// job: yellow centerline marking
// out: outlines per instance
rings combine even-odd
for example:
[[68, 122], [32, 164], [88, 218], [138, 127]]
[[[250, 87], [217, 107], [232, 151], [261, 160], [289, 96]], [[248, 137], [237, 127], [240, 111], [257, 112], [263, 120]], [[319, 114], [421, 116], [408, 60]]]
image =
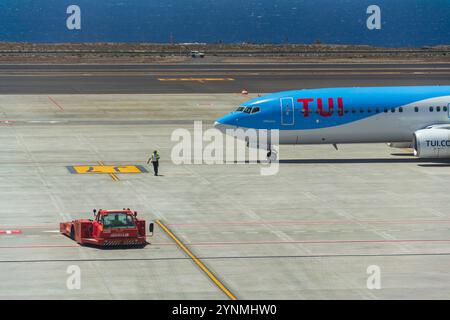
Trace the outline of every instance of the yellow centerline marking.
[[203, 263], [194, 256], [181, 242], [160, 220], [156, 220], [156, 223], [175, 241], [181, 249], [186, 252], [193, 261], [201, 268], [218, 287], [231, 299], [234, 300], [238, 300], [209, 270], [205, 267]]
[[[109, 173], [109, 174], [113, 180], [114, 181], [120, 181], [120, 180], [117, 175], [113, 173]], [[104, 166], [106, 165], [101, 161], [98, 161], [99, 165]]]
[[192, 78], [158, 78], [159, 81], [196, 81], [200, 82], [211, 81], [233, 81], [236, 79], [232, 78], [194, 78], [190, 77]]

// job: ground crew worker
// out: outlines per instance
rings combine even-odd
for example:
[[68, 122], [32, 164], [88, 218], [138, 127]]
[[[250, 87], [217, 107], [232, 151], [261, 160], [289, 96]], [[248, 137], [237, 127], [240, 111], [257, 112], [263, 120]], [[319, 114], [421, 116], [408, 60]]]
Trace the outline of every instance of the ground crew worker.
[[160, 157], [156, 149], [155, 151], [154, 149], [153, 153], [149, 159], [148, 159], [147, 163], [148, 165], [151, 160], [154, 170], [154, 175], [157, 176], [158, 174], [159, 161]]

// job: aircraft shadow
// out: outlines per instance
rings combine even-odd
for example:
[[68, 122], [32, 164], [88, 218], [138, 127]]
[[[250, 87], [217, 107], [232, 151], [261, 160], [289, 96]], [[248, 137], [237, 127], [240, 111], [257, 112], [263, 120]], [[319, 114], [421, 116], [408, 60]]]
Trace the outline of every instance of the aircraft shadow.
[[405, 157], [405, 156], [412, 157], [415, 155], [412, 153], [393, 153], [390, 155], [394, 156]]
[[279, 164], [374, 164], [393, 163], [391, 164], [400, 163], [416, 163], [420, 165], [425, 167], [438, 166], [450, 166], [450, 159], [428, 159], [406, 158], [358, 158], [354, 159], [283, 159], [279, 160]]
[[448, 163], [435, 163], [429, 164], [431, 163], [425, 164], [420, 164], [417, 166], [424, 167], [450, 167], [450, 162]]

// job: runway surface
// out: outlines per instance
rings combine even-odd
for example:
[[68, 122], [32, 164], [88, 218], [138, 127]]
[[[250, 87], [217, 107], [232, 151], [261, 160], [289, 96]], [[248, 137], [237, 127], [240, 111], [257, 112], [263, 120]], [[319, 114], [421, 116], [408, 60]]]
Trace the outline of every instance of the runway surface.
[[149, 65], [0, 65], [0, 94], [89, 94], [98, 93], [109, 94], [114, 93], [129, 94], [162, 93], [235, 93], [245, 89], [253, 93], [269, 92], [305, 88], [344, 86], [411, 85], [450, 85], [450, 64], [443, 63], [435, 64], [420, 63], [416, 64], [409, 63], [353, 64], [332, 63], [316, 64], [307, 63], [303, 64], [212, 64], [192, 63], [194, 64]]
[[[161, 220], [196, 258], [238, 299], [450, 299], [450, 218], [446, 185], [450, 176], [449, 163], [416, 160], [410, 150], [392, 149], [383, 144], [340, 146], [339, 151], [330, 146], [283, 146], [280, 150], [280, 165], [278, 175], [261, 176], [261, 164], [232, 163], [220, 165], [196, 164], [177, 165], [170, 158], [176, 142], [171, 137], [175, 130], [184, 129], [193, 134], [193, 120], [201, 120], [205, 129], [210, 128], [214, 120], [247, 99], [239, 94], [207, 94], [92, 95], [88, 94], [0, 95], [0, 299], [229, 299], [229, 297], [161, 227], [157, 226], [147, 248], [130, 250], [102, 250], [80, 246], [58, 233], [58, 222], [80, 218], [92, 218], [92, 208], [132, 208], [148, 221]], [[110, 166], [144, 165], [150, 173], [123, 174], [77, 174], [67, 168], [71, 166], [96, 165], [100, 162]], [[154, 177], [146, 163], [150, 152], [157, 148], [161, 155], [161, 177]], [[81, 289], [67, 287], [72, 266], [81, 268]], [[367, 285], [373, 266], [380, 270], [381, 289], [369, 289]]]

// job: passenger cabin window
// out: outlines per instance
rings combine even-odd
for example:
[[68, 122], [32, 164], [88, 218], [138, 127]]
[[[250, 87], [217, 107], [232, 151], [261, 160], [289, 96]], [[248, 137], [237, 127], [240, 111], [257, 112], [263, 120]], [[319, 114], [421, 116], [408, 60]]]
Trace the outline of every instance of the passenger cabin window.
[[384, 113], [387, 113], [388, 111], [388, 109], [386, 108], [384, 108]]
[[448, 108], [447, 107], [443, 107], [443, 111], [446, 112], [448, 111]]
[[253, 108], [251, 112], [252, 114], [256, 113], [260, 111], [260, 107], [253, 107]]
[[439, 112], [441, 111], [441, 109], [438, 105], [438, 107], [436, 107], [436, 111]]
[[394, 113], [395, 113], [395, 108], [391, 108], [391, 112]]
[[429, 110], [431, 112], [433, 112], [434, 108], [432, 107], [430, 107]]
[[376, 113], [380, 113], [380, 109], [378, 108], [376, 108], [375, 111]]
[[416, 106], [414, 109], [415, 112], [418, 112], [419, 110], [418, 106], [417, 108]]
[[399, 112], [403, 112], [403, 108], [401, 106], [399, 109]]

